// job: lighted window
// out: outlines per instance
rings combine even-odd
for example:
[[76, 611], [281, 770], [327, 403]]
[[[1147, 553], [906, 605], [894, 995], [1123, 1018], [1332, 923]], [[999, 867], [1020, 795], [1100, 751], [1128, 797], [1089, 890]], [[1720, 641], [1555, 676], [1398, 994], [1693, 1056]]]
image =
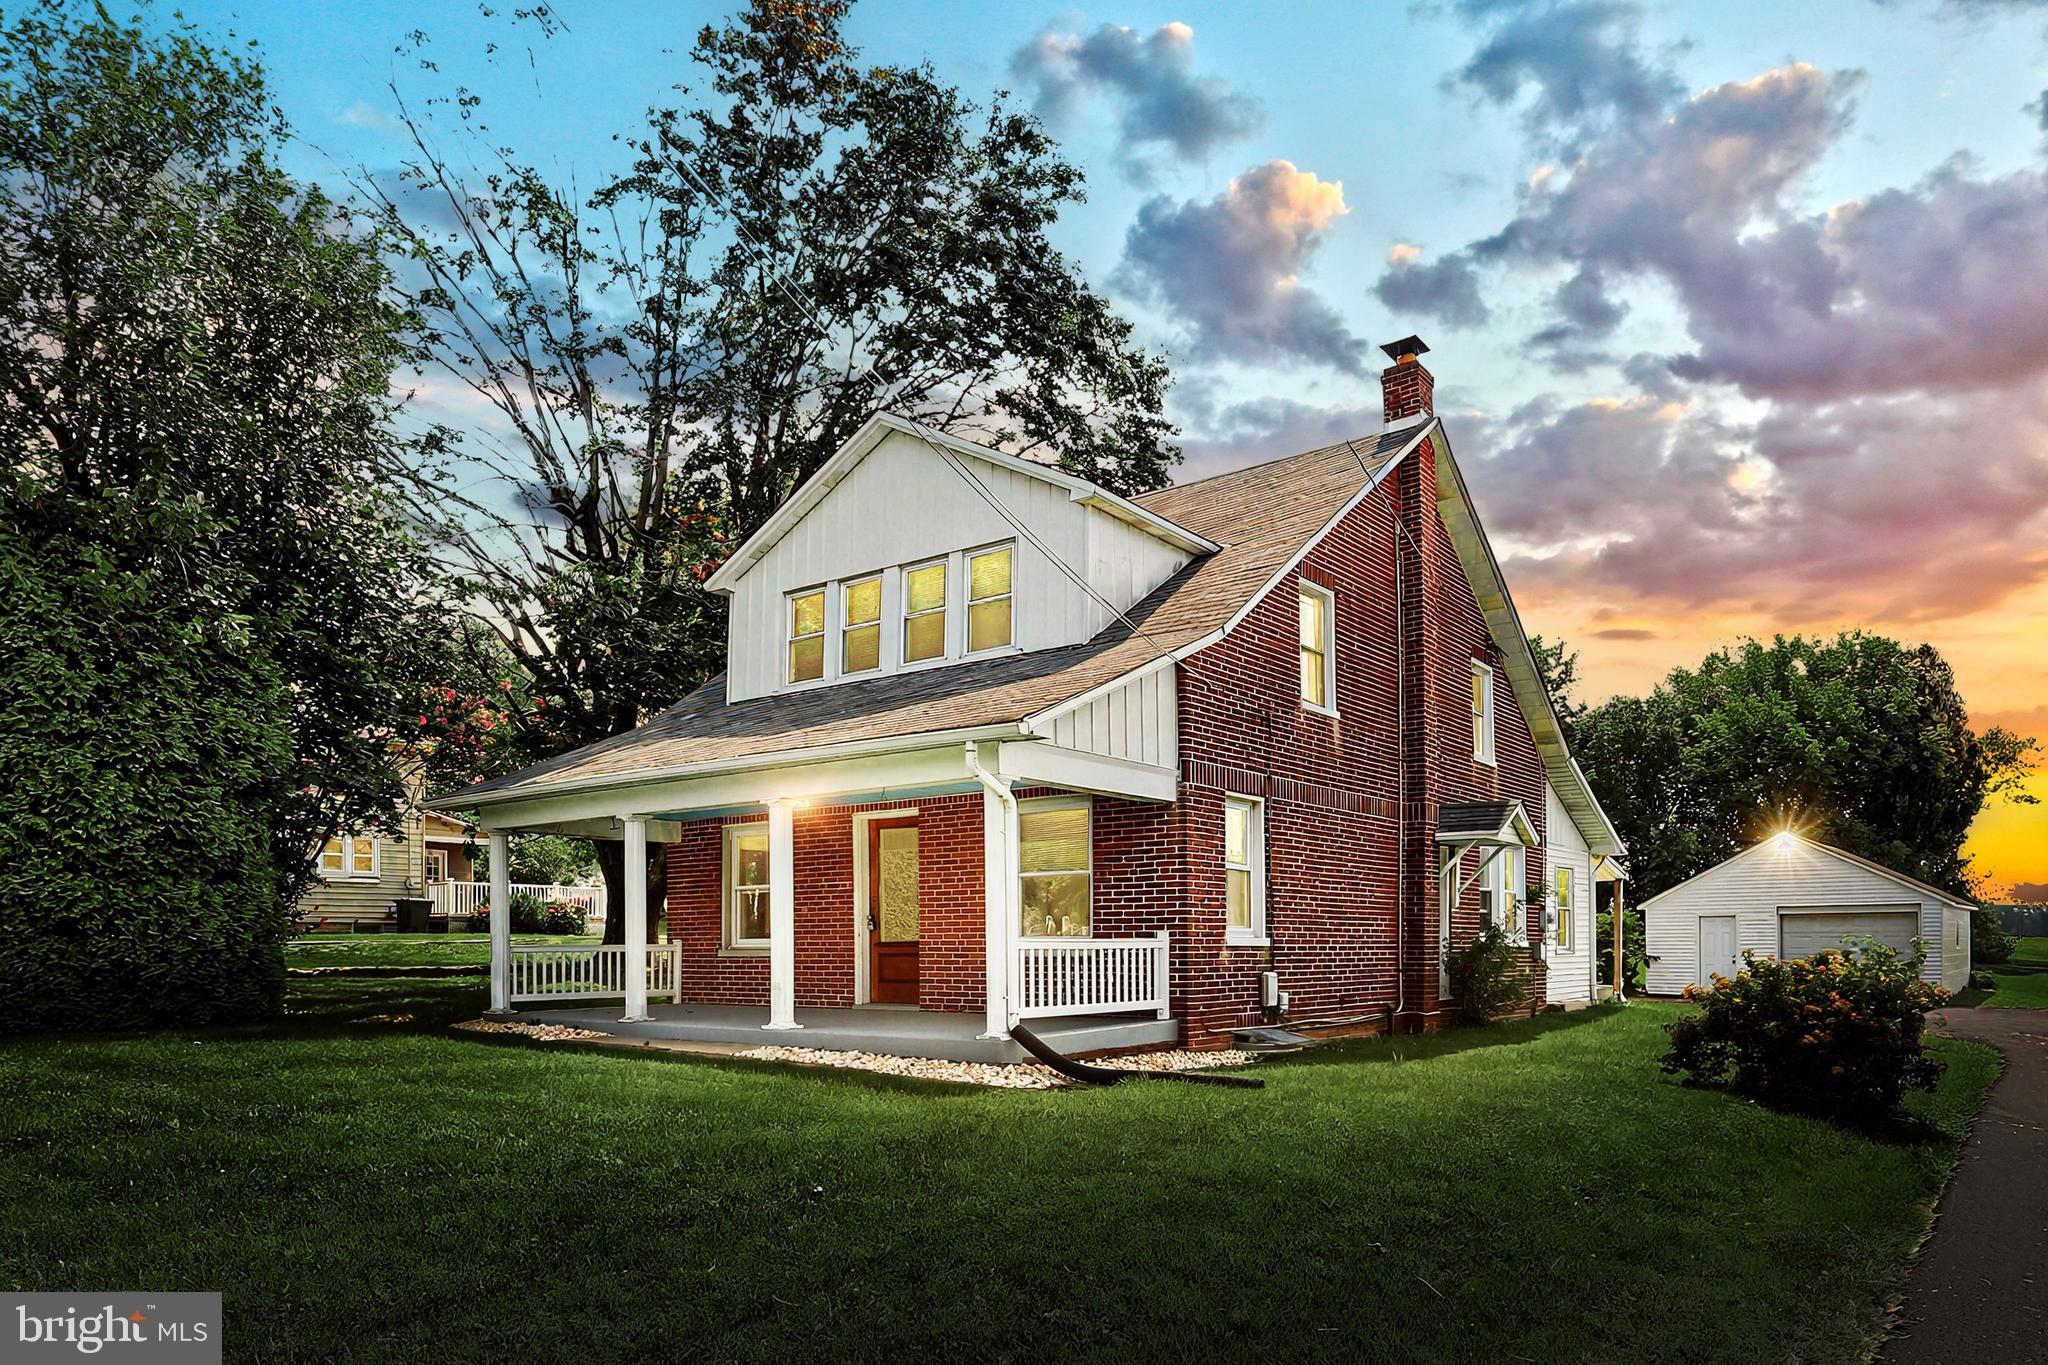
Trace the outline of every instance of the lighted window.
[[1334, 597], [1328, 590], [1304, 581], [1299, 586], [1300, 640], [1300, 683], [1302, 700], [1309, 706], [1326, 711], [1334, 711]]
[[938, 561], [905, 569], [903, 574], [904, 596], [904, 627], [903, 660], [908, 663], [943, 657], [945, 653], [946, 562]]
[[788, 647], [788, 681], [795, 683], [820, 679], [824, 674], [825, 620], [826, 597], [823, 588], [789, 596], [790, 623]]
[[1023, 804], [1019, 813], [1019, 863], [1022, 912], [1021, 932], [1027, 936], [1086, 936], [1090, 933], [1091, 905], [1090, 809], [1087, 803], [1061, 801], [1057, 804]]
[[843, 587], [842, 642], [842, 674], [854, 674], [880, 667], [880, 624], [882, 608], [882, 579], [878, 576], [846, 583]]
[[1570, 950], [1572, 942], [1573, 900], [1573, 885], [1572, 868], [1560, 866], [1555, 873], [1556, 925], [1555, 940], [1559, 949]]
[[768, 832], [758, 825], [734, 825], [726, 827], [725, 892], [727, 946], [737, 948], [767, 948], [770, 936], [770, 905]]
[[1250, 798], [1230, 797], [1224, 802], [1224, 828], [1225, 900], [1227, 937], [1238, 939], [1264, 939], [1265, 931], [1263, 832], [1263, 804]]
[[968, 555], [967, 568], [969, 599], [967, 622], [969, 653], [1010, 645], [1013, 637], [1012, 552], [1009, 547]]
[[1494, 675], [1490, 667], [1475, 660], [1472, 664], [1472, 699], [1473, 755], [1477, 761], [1489, 764], [1494, 763]]
[[371, 835], [342, 835], [324, 842], [318, 860], [318, 869], [323, 876], [331, 878], [374, 877], [378, 876], [378, 841]]

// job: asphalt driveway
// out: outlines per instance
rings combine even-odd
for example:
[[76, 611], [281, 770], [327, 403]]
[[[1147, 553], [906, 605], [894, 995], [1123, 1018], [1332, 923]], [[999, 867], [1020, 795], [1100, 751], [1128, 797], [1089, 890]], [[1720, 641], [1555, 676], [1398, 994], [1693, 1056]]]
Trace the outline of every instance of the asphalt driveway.
[[1999, 1047], [2006, 1059], [2006, 1068], [1992, 1089], [1964, 1147], [1957, 1171], [1944, 1195], [1935, 1227], [1912, 1273], [1897, 1324], [1880, 1357], [1888, 1365], [1948, 1365], [1962, 1361], [2048, 1364], [2048, 1010], [1957, 1009], [1941, 1011], [1945, 1033]]

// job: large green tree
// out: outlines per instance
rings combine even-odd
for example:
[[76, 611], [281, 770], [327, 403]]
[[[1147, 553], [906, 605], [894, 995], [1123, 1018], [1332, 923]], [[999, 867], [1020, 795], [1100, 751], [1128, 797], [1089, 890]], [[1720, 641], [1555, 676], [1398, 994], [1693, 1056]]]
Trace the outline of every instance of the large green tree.
[[702, 590], [703, 577], [872, 415], [887, 408], [943, 430], [966, 431], [1127, 492], [1157, 486], [1178, 454], [1162, 410], [1168, 371], [1048, 241], [1047, 229], [1084, 186], [1033, 117], [1000, 101], [980, 108], [923, 67], [865, 66], [843, 40], [841, 0], [756, 0], [733, 21], [701, 31], [689, 56], [701, 80], [622, 135], [630, 164], [587, 194], [494, 146], [479, 99], [465, 88], [415, 111], [393, 87], [417, 152], [396, 184], [365, 173], [364, 185], [411, 248], [402, 275], [430, 330], [433, 363], [470, 395], [477, 417], [418, 470], [422, 500], [481, 610], [531, 684], [511, 716], [526, 759], [630, 729], [717, 670], [724, 650], [723, 604]]
[[1936, 650], [1853, 631], [1828, 640], [1780, 637], [1713, 652], [1694, 669], [1677, 669], [1646, 698], [1616, 698], [1586, 712], [1574, 726], [1574, 748], [1601, 801], [1629, 845], [1634, 896], [1654, 895], [1739, 851], [1775, 829], [1790, 827], [1956, 893], [1970, 893], [1977, 878], [1961, 848], [1971, 823], [1988, 800], [2030, 800], [2021, 785], [2035, 762], [2035, 744], [2000, 728], [1974, 732], [1949, 667]]
[[[424, 629], [428, 565], [380, 484], [391, 460], [392, 372], [407, 356], [407, 318], [392, 299], [382, 254], [330, 201], [279, 172], [273, 154], [286, 131], [255, 65], [183, 24], [116, 23], [101, 9], [51, 2], [18, 11], [0, 29], [0, 154], [8, 179], [0, 204], [0, 439], [10, 463], [0, 498], [6, 569], [23, 596], [10, 602], [0, 676], [9, 808], [0, 843], [12, 890], [7, 941], [48, 932], [69, 945], [46, 960], [90, 960], [97, 932], [120, 933], [122, 961], [144, 975], [85, 993], [131, 1013], [189, 1017], [207, 1009], [172, 981], [200, 940], [168, 913], [118, 923], [132, 891], [95, 891], [69, 872], [99, 866], [112, 879], [148, 867], [130, 854], [152, 849], [164, 904], [199, 905], [206, 882], [238, 909], [235, 927], [203, 936], [214, 949], [272, 963], [268, 992], [221, 994], [231, 1013], [275, 1003], [276, 944], [323, 836], [392, 816], [403, 789], [400, 756], [436, 635]], [[209, 822], [223, 850], [216, 858], [191, 852]], [[20, 607], [27, 600], [52, 618], [40, 633]]]

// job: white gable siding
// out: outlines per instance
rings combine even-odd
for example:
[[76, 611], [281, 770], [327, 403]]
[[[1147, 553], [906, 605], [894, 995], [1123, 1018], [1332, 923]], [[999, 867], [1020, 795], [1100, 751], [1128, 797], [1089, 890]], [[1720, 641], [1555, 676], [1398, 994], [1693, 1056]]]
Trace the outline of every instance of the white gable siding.
[[1089, 703], [1056, 716], [1047, 726], [1050, 742], [1061, 747], [1118, 759], [1177, 769], [1177, 717], [1174, 666], [1157, 668], [1106, 692]]
[[[1045, 551], [1032, 544], [955, 469], [920, 439], [892, 431], [735, 584], [729, 615], [728, 698], [735, 701], [771, 693], [784, 685], [788, 592], [881, 572], [883, 576], [882, 653], [885, 672], [901, 657], [900, 567], [965, 549], [1013, 541], [1014, 641], [1025, 652], [1085, 641], [1101, 629], [1109, 615], [1046, 556], [1056, 556], [1121, 610], [1133, 604], [1187, 561], [1187, 554], [1091, 506], [1073, 501], [1065, 488], [964, 455], [959, 457], [990, 495], [1030, 530]], [[949, 581], [950, 655], [962, 653], [963, 584]], [[836, 665], [839, 600], [827, 593], [827, 668]]]
[[[1762, 957], [1777, 957], [1780, 945], [1780, 908], [1850, 907], [1912, 909], [1920, 916], [1920, 934], [1927, 942], [1929, 955], [1923, 975], [1938, 983], [1954, 973], [1948, 965], [1955, 952], [1945, 948], [1943, 905], [1903, 883], [1802, 842], [1784, 848], [1768, 842], [1716, 866], [1644, 905], [1646, 948], [1649, 955], [1648, 990], [1655, 995], [1676, 995], [1696, 980], [1699, 918], [1702, 914], [1736, 916], [1738, 947]], [[1967, 979], [1967, 946], [1962, 951], [1961, 972]]]
[[1546, 781], [1546, 869], [1549, 890], [1555, 894], [1557, 867], [1570, 867], [1573, 905], [1556, 907], [1559, 915], [1571, 914], [1570, 949], [1561, 951], [1552, 943], [1547, 972], [1547, 1000], [1552, 1003], [1592, 1000], [1595, 956], [1594, 935], [1594, 889], [1591, 858], [1587, 842], [1566, 811], [1554, 789]]

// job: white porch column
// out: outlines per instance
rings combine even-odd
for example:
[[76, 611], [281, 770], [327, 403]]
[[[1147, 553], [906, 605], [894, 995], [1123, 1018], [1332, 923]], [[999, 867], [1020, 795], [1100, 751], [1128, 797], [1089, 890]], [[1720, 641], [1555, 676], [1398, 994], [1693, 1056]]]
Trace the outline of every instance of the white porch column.
[[1010, 1003], [1010, 979], [1019, 914], [1017, 903], [1017, 833], [1014, 799], [985, 784], [984, 791], [985, 966], [986, 1018], [984, 1037], [1006, 1038], [1011, 1024]]
[[795, 1021], [795, 889], [793, 836], [794, 802], [786, 798], [768, 802], [770, 922], [770, 1021], [763, 1027], [770, 1030], [791, 1030], [803, 1027]]
[[625, 914], [624, 937], [625, 1009], [622, 1022], [644, 1021], [650, 1018], [647, 1007], [647, 839], [646, 820], [642, 817], [625, 817], [624, 822], [624, 870]]
[[490, 1014], [509, 1014], [511, 989], [511, 937], [509, 839], [505, 832], [493, 831], [488, 834], [489, 891], [488, 918], [490, 941]]

